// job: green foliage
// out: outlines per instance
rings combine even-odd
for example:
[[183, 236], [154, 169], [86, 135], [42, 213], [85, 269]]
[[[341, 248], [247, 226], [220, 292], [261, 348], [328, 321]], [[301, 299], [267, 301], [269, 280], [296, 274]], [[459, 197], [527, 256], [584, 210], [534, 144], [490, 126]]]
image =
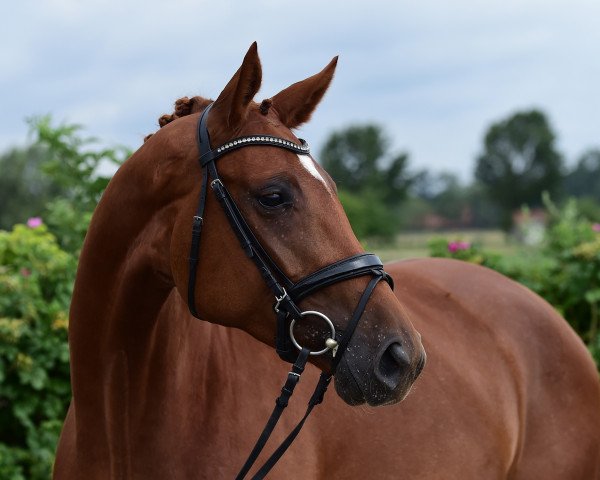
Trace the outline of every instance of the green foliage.
[[89, 222], [89, 213], [92, 212], [111, 177], [99, 173], [100, 168], [109, 169], [122, 163], [130, 152], [122, 148], [90, 148], [96, 141], [92, 138], [83, 138], [80, 134], [80, 127], [76, 125], [55, 125], [49, 116], [30, 119], [30, 125], [34, 140], [33, 144], [25, 148], [15, 148], [0, 156], [0, 228], [9, 229], [16, 223], [24, 222], [27, 218], [42, 215], [59, 239], [60, 243], [71, 251], [81, 243]]
[[49, 478], [56, 444], [70, 396], [67, 336], [68, 312], [77, 259], [60, 248], [55, 237], [43, 226], [31, 228], [17, 224], [11, 232], [0, 231], [0, 477], [8, 480]]
[[45, 116], [32, 119], [30, 124], [38, 145], [43, 145], [47, 150], [47, 159], [43, 165], [44, 173], [66, 189], [66, 196], [84, 210], [90, 211], [94, 209], [111, 177], [99, 175], [98, 170], [103, 164], [114, 165], [120, 165], [129, 152], [126, 148], [115, 148], [89, 149], [90, 145], [97, 141], [93, 138], [82, 138], [80, 134], [81, 126], [69, 124], [54, 125], [50, 116]]
[[337, 183], [339, 188], [357, 194], [367, 190], [378, 193], [381, 199], [388, 204], [393, 204], [403, 200], [412, 181], [411, 176], [407, 173], [408, 155], [404, 153], [393, 155], [389, 153], [389, 140], [385, 135], [382, 128], [376, 125], [350, 126], [342, 131], [332, 133], [326, 142], [320, 157], [324, 167]]
[[428, 244], [430, 255], [434, 257], [448, 258], [452, 258], [478, 264], [485, 264], [488, 260], [481, 251], [480, 247], [476, 244], [464, 241], [458, 238], [449, 241], [442, 237], [438, 237], [430, 240]]
[[131, 152], [124, 148], [103, 148], [97, 149], [89, 148], [97, 141], [92, 138], [83, 138], [80, 134], [81, 127], [76, 125], [54, 125], [50, 116], [34, 118], [30, 123], [36, 142], [46, 153], [46, 161], [41, 165], [46, 175], [62, 188], [62, 194], [48, 203], [45, 217], [49, 226], [58, 239], [61, 246], [71, 252], [77, 252], [81, 246], [93, 211], [111, 177], [99, 173], [100, 167], [109, 168], [122, 164]]
[[431, 202], [436, 212], [440, 215], [448, 219], [455, 220], [459, 220], [463, 212], [467, 205], [467, 193], [466, 189], [462, 188], [457, 176], [451, 173], [443, 172], [438, 176], [437, 181], [439, 185], [439, 191], [431, 197]]
[[507, 119], [494, 124], [487, 131], [484, 142], [484, 152], [477, 160], [475, 176], [486, 188], [490, 197], [502, 210], [504, 228], [509, 229], [512, 222], [511, 216], [513, 211], [523, 205], [540, 206], [542, 192], [547, 191], [554, 195], [561, 185], [563, 164], [561, 156], [555, 148], [555, 136], [545, 115], [541, 111], [533, 110], [525, 112], [518, 112]]
[[377, 237], [390, 240], [399, 228], [393, 221], [393, 215], [389, 208], [384, 204], [374, 192], [366, 191], [359, 196], [348, 192], [344, 190], [339, 190], [338, 195], [354, 231], [355, 235], [360, 239], [364, 239], [372, 237]]
[[399, 220], [400, 230], [411, 230], [413, 231], [422, 229], [423, 225], [425, 219], [435, 211], [428, 200], [420, 197], [410, 195], [394, 213]]
[[551, 224], [548, 232], [546, 253], [556, 259], [556, 264], [548, 281], [549, 286], [545, 296], [565, 317], [583, 337], [598, 360], [600, 360], [600, 352], [598, 348], [598, 310], [600, 303], [600, 225], [593, 224], [581, 216], [575, 201], [570, 201], [560, 210], [546, 198], [547, 206], [551, 214]]
[[[26, 211], [28, 216], [42, 216], [47, 225], [36, 226], [41, 220], [27, 222], [29, 227], [17, 224], [11, 232], [0, 231], [0, 478], [4, 480], [46, 479], [50, 477], [56, 445], [71, 395], [70, 391], [67, 337], [68, 312], [78, 256], [93, 210], [110, 178], [97, 172], [102, 166], [122, 163], [128, 153], [125, 149], [92, 149], [93, 139], [81, 138], [78, 127], [71, 125], [53, 125], [49, 117], [43, 117], [30, 122], [36, 142], [30, 151], [43, 152], [41, 157], [22, 171], [27, 173], [13, 181], [33, 185], [41, 169], [53, 189], [45, 199], [46, 205], [32, 202], [36, 209]], [[28, 203], [28, 197], [19, 197], [19, 202]], [[26, 160], [32, 162], [30, 154]]]
[[64, 193], [63, 187], [42, 172], [42, 164], [46, 161], [47, 151], [42, 145], [37, 144], [22, 148], [14, 148], [0, 156], [0, 229], [10, 229], [15, 224], [26, 220], [43, 212], [48, 201]]
[[382, 128], [376, 125], [362, 125], [349, 127], [330, 135], [321, 153], [321, 159], [324, 167], [336, 182], [340, 192], [340, 198], [356, 234], [359, 238], [372, 237], [390, 238], [400, 229], [398, 205], [406, 199], [408, 190], [414, 178], [408, 172], [408, 155], [404, 153], [393, 155], [389, 152], [389, 140], [385, 135]]
[[596, 202], [600, 202], [600, 149], [590, 149], [583, 154], [578, 160], [576, 166], [564, 177], [564, 189], [569, 196], [578, 197], [588, 197]]
[[[422, 171], [416, 175], [410, 189], [412, 194], [402, 208], [401, 219], [407, 220], [406, 224], [414, 228], [423, 228], [426, 213], [442, 219], [442, 228], [499, 228], [498, 209], [490, 200], [484, 188], [479, 182], [463, 185], [455, 174], [447, 172], [443, 172], [436, 174], [426, 171]], [[420, 216], [417, 211], [410, 210], [416, 207], [422, 211]], [[415, 204], [415, 200], [421, 201]], [[410, 208], [407, 212], [405, 207]]]
[[592, 222], [596, 223], [600, 222], [600, 205], [599, 201], [592, 197], [587, 196], [583, 197], [580, 197], [576, 199], [578, 213], [579, 212], [582, 217]]
[[569, 322], [587, 344], [600, 367], [599, 309], [600, 305], [600, 224], [593, 224], [581, 215], [574, 200], [569, 201], [561, 208], [557, 208], [546, 195], [545, 202], [551, 218], [550, 224], [545, 234], [544, 247], [539, 251], [526, 249], [515, 255], [504, 256], [484, 251], [463, 242], [460, 248], [455, 247], [462, 242], [437, 239], [430, 243], [429, 247], [431, 256], [455, 258], [483, 265], [496, 270], [530, 288], [551, 303]]

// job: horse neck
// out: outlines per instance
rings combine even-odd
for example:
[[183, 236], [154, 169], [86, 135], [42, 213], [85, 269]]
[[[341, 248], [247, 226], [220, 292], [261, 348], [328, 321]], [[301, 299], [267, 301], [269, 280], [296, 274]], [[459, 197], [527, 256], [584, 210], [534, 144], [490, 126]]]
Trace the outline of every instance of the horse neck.
[[[76, 403], [97, 411], [106, 409], [107, 391], [118, 390], [128, 395], [141, 395], [161, 380], [156, 372], [149, 372], [149, 365], [164, 363], [163, 359], [173, 353], [168, 349], [176, 347], [163, 336], [176, 338], [192, 320], [174, 286], [170, 272], [169, 247], [178, 196], [168, 189], [168, 179], [159, 174], [163, 165], [142, 148], [115, 175], [96, 210], [81, 254], [70, 313], [70, 340], [73, 394]], [[160, 329], [160, 323], [172, 318], [170, 329]]]

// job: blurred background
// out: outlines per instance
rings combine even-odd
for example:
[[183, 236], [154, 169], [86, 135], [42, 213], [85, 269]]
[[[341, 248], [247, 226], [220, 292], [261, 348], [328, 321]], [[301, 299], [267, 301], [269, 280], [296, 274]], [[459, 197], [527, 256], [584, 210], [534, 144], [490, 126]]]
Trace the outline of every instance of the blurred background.
[[256, 100], [272, 96], [283, 88], [322, 69], [334, 55], [340, 55], [335, 81], [311, 121], [297, 133], [310, 142], [313, 154], [336, 179], [341, 200], [360, 241], [386, 261], [428, 255], [457, 258], [493, 268], [528, 286], [552, 303], [577, 331], [598, 361], [599, 357], [598, 310], [600, 299], [600, 56], [600, 3], [591, 0], [553, 1], [490, 1], [458, 0], [452, 3], [373, 0], [289, 3], [271, 0], [249, 2], [173, 0], [169, 2], [26, 1], [14, 3], [0, 21], [6, 41], [0, 45], [0, 409], [0, 479], [49, 479], [56, 441], [70, 396], [66, 337], [70, 297], [79, 251], [95, 205], [115, 169], [157, 128], [159, 115], [172, 112], [177, 97], [200, 95], [215, 98], [238, 67], [251, 42], [257, 40], [263, 67], [263, 85]]

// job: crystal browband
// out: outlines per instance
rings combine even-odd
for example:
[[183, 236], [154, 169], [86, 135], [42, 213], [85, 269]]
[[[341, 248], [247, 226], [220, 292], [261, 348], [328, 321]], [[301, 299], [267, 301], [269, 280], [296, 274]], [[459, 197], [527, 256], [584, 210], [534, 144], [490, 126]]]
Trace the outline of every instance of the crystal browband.
[[255, 146], [273, 146], [289, 150], [299, 154], [307, 155], [311, 152], [308, 144], [304, 139], [299, 139], [301, 143], [297, 144], [291, 141], [282, 138], [266, 135], [255, 135], [236, 138], [208, 152], [200, 158], [200, 163], [204, 165], [229, 152], [242, 147], [257, 145]]

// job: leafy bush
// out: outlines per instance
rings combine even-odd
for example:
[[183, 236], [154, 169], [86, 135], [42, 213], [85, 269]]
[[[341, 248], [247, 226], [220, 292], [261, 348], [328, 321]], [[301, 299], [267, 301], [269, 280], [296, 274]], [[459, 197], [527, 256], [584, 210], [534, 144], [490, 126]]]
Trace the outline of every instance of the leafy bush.
[[546, 202], [551, 216], [551, 223], [547, 236], [546, 254], [552, 256], [556, 262], [548, 280], [548, 288], [544, 295], [565, 317], [580, 334], [600, 363], [600, 350], [598, 350], [598, 310], [600, 302], [600, 225], [591, 223], [580, 214], [575, 201], [570, 201], [561, 209], [557, 209], [547, 198]]
[[12, 480], [49, 478], [56, 444], [70, 397], [69, 370], [69, 354], [67, 344], [68, 311], [77, 259], [60, 248], [55, 237], [43, 225], [31, 227], [17, 224], [11, 232], [0, 231], [0, 478]]
[[31, 121], [37, 149], [44, 152], [45, 159], [41, 167], [54, 185], [60, 185], [60, 195], [53, 198], [43, 212], [48, 228], [37, 218], [31, 218], [27, 225], [16, 225], [11, 232], [0, 231], [0, 480], [46, 479], [50, 477], [56, 445], [70, 398], [69, 358], [67, 342], [68, 312], [78, 256], [94, 208], [110, 178], [97, 173], [101, 165], [122, 163], [129, 151], [123, 149], [94, 149], [90, 147], [94, 140], [81, 137], [77, 125], [52, 125], [50, 117], [43, 117]]
[[550, 222], [545, 234], [543, 247], [537, 251], [528, 249], [514, 255], [504, 256], [483, 251], [476, 246], [464, 242], [436, 239], [429, 244], [430, 254], [434, 256], [455, 258], [490, 267], [527, 286], [551, 303], [569, 322], [587, 344], [597, 363], [600, 367], [599, 309], [600, 305], [600, 224], [593, 224], [580, 213], [574, 200], [568, 202], [561, 208], [557, 208], [546, 196], [545, 203], [550, 216]]
[[46, 152], [46, 159], [42, 166], [44, 173], [63, 189], [61, 194], [48, 203], [45, 217], [50, 228], [57, 237], [60, 245], [68, 251], [77, 253], [81, 247], [94, 209], [112, 176], [99, 174], [101, 167], [113, 168], [121, 164], [131, 154], [129, 150], [121, 147], [113, 148], [90, 148], [97, 141], [93, 138], [83, 138], [80, 133], [81, 127], [67, 124], [54, 125], [50, 116], [44, 116], [29, 121], [37, 144]]
[[452, 258], [467, 261], [478, 264], [486, 264], [489, 260], [483, 253], [478, 245], [473, 243], [467, 242], [460, 239], [456, 239], [449, 241], [443, 238], [439, 237], [429, 241], [428, 246], [430, 251], [430, 255], [436, 257]]

